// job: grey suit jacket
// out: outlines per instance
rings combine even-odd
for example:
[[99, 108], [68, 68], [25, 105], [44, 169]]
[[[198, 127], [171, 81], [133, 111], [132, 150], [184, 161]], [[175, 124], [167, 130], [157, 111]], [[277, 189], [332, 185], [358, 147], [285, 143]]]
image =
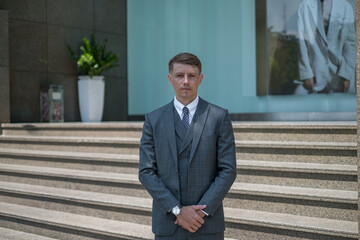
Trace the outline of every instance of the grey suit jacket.
[[[222, 201], [236, 178], [236, 161], [234, 137], [232, 125], [227, 110], [220, 108], [205, 101], [200, 98], [193, 122], [194, 129], [188, 173], [188, 191], [189, 201], [194, 205], [206, 205], [205, 210], [210, 215], [204, 218], [206, 223], [197, 231], [205, 234], [220, 232], [225, 229]], [[172, 208], [180, 203], [180, 190], [178, 172], [178, 164], [174, 122], [174, 107], [172, 102], [146, 115], [141, 141], [140, 150], [139, 179], [153, 198], [153, 222], [152, 229], [155, 234], [169, 236], [173, 234], [177, 227], [174, 223], [176, 219], [174, 215], [169, 212]]]

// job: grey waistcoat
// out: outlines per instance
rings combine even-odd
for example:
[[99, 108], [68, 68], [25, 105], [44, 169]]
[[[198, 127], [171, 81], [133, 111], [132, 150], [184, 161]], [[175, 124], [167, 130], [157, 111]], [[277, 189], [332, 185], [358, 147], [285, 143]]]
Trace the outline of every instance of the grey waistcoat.
[[191, 150], [193, 134], [193, 124], [191, 124], [189, 130], [187, 131], [184, 126], [179, 116], [175, 110], [175, 123], [176, 141], [178, 156], [179, 181], [180, 183], [180, 201], [182, 206], [192, 205], [193, 203], [188, 202], [188, 173], [189, 161]]

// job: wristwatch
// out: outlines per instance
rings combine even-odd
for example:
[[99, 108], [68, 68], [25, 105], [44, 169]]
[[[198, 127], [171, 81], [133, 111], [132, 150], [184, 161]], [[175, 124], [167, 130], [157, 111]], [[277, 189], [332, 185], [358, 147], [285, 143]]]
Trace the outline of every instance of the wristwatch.
[[173, 207], [171, 211], [173, 215], [174, 214], [176, 216], [180, 214], [181, 209], [178, 204], [177, 206]]

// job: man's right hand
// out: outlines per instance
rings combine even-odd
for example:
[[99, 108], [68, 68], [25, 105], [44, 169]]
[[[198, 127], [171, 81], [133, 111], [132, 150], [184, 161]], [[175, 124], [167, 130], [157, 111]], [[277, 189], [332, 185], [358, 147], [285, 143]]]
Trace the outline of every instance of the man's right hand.
[[193, 233], [197, 231], [204, 223], [204, 219], [200, 216], [198, 215], [197, 211], [206, 208], [206, 205], [193, 205], [191, 206], [184, 206], [182, 207], [179, 215], [177, 215], [177, 220], [176, 218], [175, 224], [177, 224], [188, 231]]
[[343, 83], [343, 92], [346, 93], [348, 92], [350, 85], [350, 81], [346, 79], [342, 79]]
[[314, 77], [312, 78], [311, 78], [304, 80], [304, 84], [303, 85], [306, 90], [308, 90], [309, 93], [313, 93], [314, 91], [314, 87], [315, 81], [316, 81]]

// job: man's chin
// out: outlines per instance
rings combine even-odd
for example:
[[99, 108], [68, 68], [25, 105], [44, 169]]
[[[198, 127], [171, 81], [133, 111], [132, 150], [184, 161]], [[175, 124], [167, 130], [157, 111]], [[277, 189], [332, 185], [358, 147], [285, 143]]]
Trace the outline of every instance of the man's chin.
[[192, 95], [190, 94], [183, 94], [180, 96], [184, 99], [191, 99], [192, 97]]

